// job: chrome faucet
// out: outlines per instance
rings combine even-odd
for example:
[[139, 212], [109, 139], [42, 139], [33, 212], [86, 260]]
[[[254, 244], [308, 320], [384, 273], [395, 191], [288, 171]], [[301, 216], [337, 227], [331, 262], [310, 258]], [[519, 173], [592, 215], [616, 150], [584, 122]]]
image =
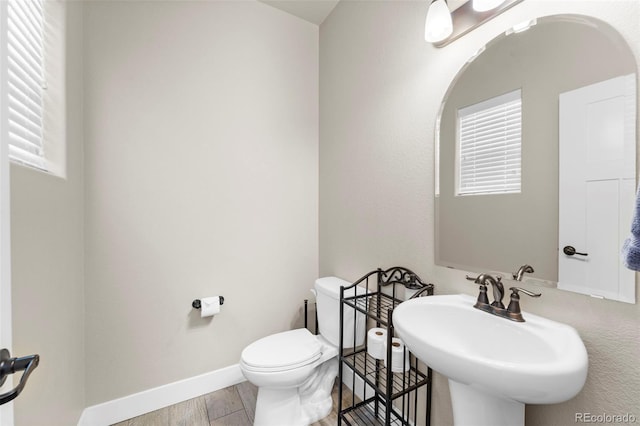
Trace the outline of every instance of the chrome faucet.
[[[467, 280], [471, 280], [480, 285], [480, 293], [477, 302], [474, 306], [475, 307], [482, 310], [493, 313], [494, 308], [495, 309], [505, 310], [505, 307], [502, 301], [504, 297], [504, 287], [501, 281], [502, 277], [498, 276], [495, 278], [489, 274], [483, 273], [474, 278], [467, 276]], [[494, 301], [490, 304], [487, 295], [487, 283], [492, 285]]]
[[505, 307], [502, 301], [504, 297], [504, 287], [501, 281], [502, 277], [498, 276], [495, 278], [488, 274], [484, 273], [476, 277], [475, 283], [486, 286], [487, 282], [491, 284], [493, 292], [494, 302], [490, 305], [504, 310]]
[[525, 273], [534, 273], [534, 270], [532, 266], [528, 264], [525, 264], [520, 267], [517, 272], [516, 272], [512, 274], [514, 280], [518, 281], [522, 281], [522, 279]]
[[[476, 277], [467, 276], [466, 279], [472, 281], [480, 285], [480, 292], [474, 307], [480, 310], [514, 321], [521, 322], [525, 321], [522, 316], [519, 303], [519, 291], [532, 297], [540, 297], [541, 294], [532, 292], [518, 287], [511, 287], [511, 301], [507, 309], [502, 302], [504, 295], [504, 287], [501, 281], [501, 275], [495, 278], [488, 274], [484, 273]], [[487, 293], [487, 283], [491, 284], [493, 291], [494, 300], [490, 305]]]

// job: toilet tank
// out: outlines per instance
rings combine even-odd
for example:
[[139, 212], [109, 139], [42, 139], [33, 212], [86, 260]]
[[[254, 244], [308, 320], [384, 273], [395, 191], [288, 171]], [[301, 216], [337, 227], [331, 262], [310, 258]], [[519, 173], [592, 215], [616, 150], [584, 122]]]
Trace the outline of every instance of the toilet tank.
[[[336, 277], [325, 277], [315, 280], [316, 299], [319, 333], [328, 341], [335, 346], [339, 346], [340, 330], [340, 286], [346, 287], [353, 284], [349, 282]], [[355, 346], [363, 345], [364, 341], [366, 328], [366, 316], [350, 307], [345, 306], [344, 313], [344, 333], [343, 340], [345, 348], [349, 348], [354, 347], [354, 320], [355, 322]], [[366, 289], [357, 286], [352, 289], [345, 290], [345, 297], [354, 296], [356, 289], [358, 294], [366, 294]]]

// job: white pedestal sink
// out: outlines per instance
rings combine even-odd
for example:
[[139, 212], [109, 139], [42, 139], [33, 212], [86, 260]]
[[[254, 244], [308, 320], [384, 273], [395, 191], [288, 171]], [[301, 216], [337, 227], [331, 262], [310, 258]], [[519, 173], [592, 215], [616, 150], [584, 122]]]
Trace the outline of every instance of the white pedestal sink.
[[417, 298], [402, 303], [393, 311], [393, 322], [396, 332], [414, 354], [433, 369], [449, 378], [455, 426], [511, 426], [524, 425], [524, 405], [559, 403], [573, 398], [583, 387], [587, 376], [588, 360], [586, 349], [576, 330], [567, 325], [524, 312], [525, 323], [519, 323], [472, 308], [476, 298], [465, 295], [448, 295]]

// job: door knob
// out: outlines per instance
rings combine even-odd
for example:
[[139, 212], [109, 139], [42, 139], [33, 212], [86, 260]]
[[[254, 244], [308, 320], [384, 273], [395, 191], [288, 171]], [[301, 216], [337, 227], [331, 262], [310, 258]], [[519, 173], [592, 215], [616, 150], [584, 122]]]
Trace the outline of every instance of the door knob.
[[0, 405], [7, 403], [16, 398], [21, 393], [25, 386], [29, 376], [39, 363], [39, 356], [38, 354], [17, 358], [11, 358], [10, 353], [7, 349], [0, 349], [0, 387], [4, 382], [9, 374], [13, 374], [18, 371], [24, 371], [18, 385], [12, 390], [6, 393], [0, 395]]
[[583, 256], [588, 256], [588, 253], [584, 253], [578, 252], [576, 250], [573, 246], [567, 245], [569, 246], [565, 246], [563, 249], [564, 254], [568, 256], [578, 255]]

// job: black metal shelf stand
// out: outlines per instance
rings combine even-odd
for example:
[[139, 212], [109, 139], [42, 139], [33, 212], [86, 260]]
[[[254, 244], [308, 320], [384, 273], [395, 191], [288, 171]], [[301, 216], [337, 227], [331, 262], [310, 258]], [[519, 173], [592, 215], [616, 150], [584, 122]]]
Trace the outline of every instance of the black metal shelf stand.
[[[352, 347], [346, 349], [342, 343], [339, 350], [338, 395], [338, 425], [420, 425], [419, 414], [424, 409], [425, 426], [430, 426], [432, 389], [432, 370], [427, 365], [420, 369], [418, 359], [409, 353], [408, 366], [404, 357], [402, 372], [392, 372], [392, 340], [394, 336], [393, 311], [402, 301], [397, 296], [397, 287], [403, 286], [407, 289], [424, 290], [422, 294], [433, 295], [433, 284], [426, 284], [414, 273], [405, 267], [394, 267], [386, 270], [378, 269], [367, 274], [348, 287], [342, 287], [340, 291], [340, 342], [344, 342], [344, 321], [346, 309], [352, 309], [354, 314]], [[365, 323], [367, 331], [370, 327], [387, 328], [386, 361], [374, 358], [367, 351], [368, 340], [367, 336], [363, 345], [356, 347], [357, 315], [366, 317]], [[342, 382], [345, 377], [345, 367], [352, 371], [351, 378], [351, 404], [344, 407]], [[424, 393], [424, 400], [420, 397], [419, 393]], [[361, 396], [355, 395], [358, 388]], [[346, 295], [346, 291], [354, 289]]]

